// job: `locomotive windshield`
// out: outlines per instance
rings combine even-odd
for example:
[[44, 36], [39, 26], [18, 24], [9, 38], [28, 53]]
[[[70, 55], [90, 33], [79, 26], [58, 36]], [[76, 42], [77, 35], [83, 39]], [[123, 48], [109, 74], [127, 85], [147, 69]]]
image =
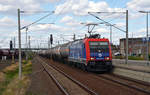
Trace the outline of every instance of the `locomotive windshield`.
[[108, 42], [103, 42], [95, 41], [91, 41], [90, 43], [89, 41], [90, 48], [90, 52], [94, 52], [92, 53], [96, 52], [94, 53], [98, 52], [105, 53], [109, 53], [109, 47]]

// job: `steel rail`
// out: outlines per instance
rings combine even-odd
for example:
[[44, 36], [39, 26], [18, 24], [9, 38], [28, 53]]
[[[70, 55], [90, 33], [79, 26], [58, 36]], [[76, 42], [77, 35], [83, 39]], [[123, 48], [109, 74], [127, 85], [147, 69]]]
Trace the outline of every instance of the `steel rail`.
[[103, 76], [97, 76], [100, 78], [111, 81], [118, 84], [125, 86], [129, 88], [134, 89], [141, 92], [148, 94], [150, 94], [150, 91], [146, 90], [145, 90], [142, 88], [137, 87], [129, 85], [124, 82], [123, 82], [116, 80]]
[[[41, 62], [39, 62], [42, 66], [46, 72], [50, 76], [57, 86], [65, 95], [70, 95], [50, 72], [48, 72], [48, 70], [46, 69], [46, 66], [43, 65], [42, 59]], [[42, 63], [41, 63], [42, 62]]]
[[132, 78], [119, 75], [113, 74], [110, 75], [115, 77], [119, 78], [118, 77], [123, 80], [125, 80], [137, 83], [141, 85], [148, 86], [150, 87], [150, 83], [145, 82], [140, 80], [136, 80]]
[[99, 95], [97, 93], [90, 89], [86, 86], [78, 81], [74, 79], [70, 76], [59, 69], [57, 67], [50, 64], [46, 64], [49, 66], [50, 66], [56, 70], [60, 73], [62, 74], [69, 79], [78, 85], [86, 91], [90, 93], [92, 95]]

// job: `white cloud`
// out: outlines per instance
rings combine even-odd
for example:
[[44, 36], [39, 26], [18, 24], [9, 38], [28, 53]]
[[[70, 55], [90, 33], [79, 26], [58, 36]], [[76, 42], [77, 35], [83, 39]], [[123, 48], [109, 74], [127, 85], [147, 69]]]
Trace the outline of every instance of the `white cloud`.
[[70, 16], [66, 15], [68, 16], [64, 16], [60, 21], [60, 22], [65, 24], [65, 25], [73, 27], [77, 27], [81, 25], [80, 22], [81, 21], [78, 21], [74, 18]]
[[48, 2], [52, 3], [56, 3], [62, 1], [60, 0], [39, 0], [37, 1], [43, 2], [47, 2], [48, 4]]
[[136, 19], [142, 16], [144, 14], [142, 14], [137, 11], [150, 11], [150, 0], [132, 0], [127, 3], [127, 8], [129, 11], [129, 18], [132, 19]]
[[108, 5], [106, 2], [102, 1], [96, 3], [92, 1], [90, 1], [89, 4], [88, 8], [89, 7], [87, 10], [88, 11], [92, 11], [96, 12], [103, 11], [108, 11], [109, 6]]
[[96, 32], [101, 34], [105, 33], [109, 33], [109, 31], [105, 28], [100, 28], [96, 29]]
[[86, 11], [89, 6], [89, 1], [87, 0], [66, 0], [66, 2], [57, 6], [56, 9], [56, 14], [61, 14], [59, 13], [63, 14], [68, 13], [72, 13], [76, 15], [82, 15], [87, 14], [87, 11]]
[[142, 10], [150, 10], [150, 0], [133, 0], [127, 3], [127, 5], [128, 9], [133, 10], [139, 11]]
[[[79, 28], [83, 26], [84, 25], [81, 25], [79, 20], [81, 20], [84, 22], [94, 22], [97, 20], [93, 20], [91, 16], [87, 17], [89, 11], [90, 12], [97, 12], [99, 11], [104, 12], [121, 11], [125, 11], [125, 9], [123, 8], [111, 8], [108, 3], [103, 0], [96, 1], [90, 0], [62, 0], [64, 1], [58, 0], [10, 0], [0, 0], [0, 13], [3, 15], [7, 15], [6, 17], [0, 18], [0, 26], [2, 27], [0, 30], [2, 32], [0, 32], [3, 36], [4, 38], [9, 32], [9, 36], [6, 38], [10, 39], [11, 37], [12, 36], [17, 35], [16, 32], [11, 32], [16, 30], [11, 30], [12, 28], [16, 28], [17, 30], [17, 22], [16, 18], [14, 19], [10, 18], [9, 15], [16, 15], [18, 7], [19, 8], [22, 10], [43, 10], [45, 7], [43, 5], [48, 3], [50, 4], [54, 3], [59, 2], [59, 5], [53, 6], [56, 7], [56, 14], [60, 13], [63, 17], [61, 18], [62, 17], [57, 18], [60, 19], [58, 26], [57, 23], [54, 25], [44, 24], [46, 25], [34, 25], [30, 27], [29, 26], [29, 31], [36, 33], [39, 33], [39, 35], [43, 35], [47, 33], [48, 34], [52, 32], [55, 36], [58, 34], [67, 34], [71, 35], [74, 33], [77, 35], [83, 34], [83, 37], [86, 32], [87, 34], [87, 28], [85, 28], [86, 31], [78, 30]], [[128, 10], [129, 8], [129, 18], [131, 19], [140, 17], [140, 16], [144, 14], [137, 13], [137, 11], [142, 10], [150, 10], [150, 0], [131, 0], [126, 4]], [[111, 19], [115, 18], [119, 18], [120, 21], [116, 21], [115, 19], [116, 26], [123, 28], [125, 25], [125, 23], [122, 23], [120, 19], [126, 20], [125, 19], [125, 15], [121, 16], [119, 15], [121, 14], [99, 14], [98, 16], [103, 19], [111, 18]], [[109, 28], [97, 28], [99, 29], [94, 29], [98, 32], [96, 33], [102, 34], [105, 38], [109, 38]], [[141, 36], [145, 36], [145, 29], [141, 29], [135, 33], [136, 38], [137, 37]], [[24, 26], [29, 24], [33, 22], [30, 18], [31, 21], [29, 21], [25, 19], [26, 20], [21, 20], [21, 26]], [[121, 38], [122, 36], [122, 34], [117, 33], [112, 35], [114, 35], [114, 41], [118, 41], [120, 36]], [[34, 35], [36, 36], [34, 40], [38, 39], [38, 35]], [[65, 39], [69, 39], [73, 36], [69, 37], [65, 37]], [[4, 35], [3, 32], [4, 29], [6, 33]], [[23, 36], [24, 36], [24, 32], [25, 30], [22, 31]], [[78, 19], [78, 17], [80, 17], [82, 16], [83, 18]], [[75, 16], [70, 16], [71, 13], [71, 15], [73, 14]], [[117, 30], [113, 29], [114, 32]], [[65, 17], [64, 15], [68, 14]], [[46, 36], [45, 39], [47, 39]]]
[[16, 21], [6, 16], [6, 17], [1, 18], [0, 21], [0, 25], [2, 28], [0, 29], [5, 28], [3, 29], [7, 28], [7, 29], [11, 27], [12, 28], [16, 27], [17, 23], [16, 25]]
[[0, 11], [4, 12], [12, 9], [13, 7], [10, 5], [4, 5], [0, 4]]
[[59, 21], [63, 23], [68, 22], [73, 20], [74, 19], [70, 16], [66, 16], [64, 17]]
[[123, 22], [119, 22], [115, 24], [115, 26], [120, 27], [125, 27], [126, 25], [125, 21], [123, 24]]
[[38, 32], [43, 31], [44, 34], [44, 32], [55, 31], [55, 33], [61, 33], [68, 32], [70, 30], [71, 31], [71, 29], [70, 29], [69, 28], [57, 25], [52, 25], [54, 24], [48, 25], [50, 24], [46, 24], [42, 25], [33, 25], [30, 29], [31, 31]]
[[[88, 12], [105, 12], [120, 11], [125, 11], [124, 9], [120, 8], [110, 8], [108, 4], [104, 1], [94, 2], [95, 1], [83, 0], [67, 0], [65, 3], [61, 4], [56, 7], [56, 14], [60, 14], [58, 13], [63, 14], [68, 13], [72, 13], [77, 16], [88, 15]], [[121, 17], [120, 16], [119, 14], [115, 14], [115, 15], [106, 16], [105, 14], [105, 16], [101, 15], [106, 18], [114, 16], [112, 17], [119, 17], [117, 16]]]
[[[133, 33], [133, 36], [136, 37], [146, 37], [146, 30], [147, 32], [146, 28], [142, 28], [137, 31]], [[150, 31], [150, 26], [149, 29]], [[150, 36], [150, 35], [149, 34], [149, 36]]]
[[[129, 19], [134, 19], [140, 17], [141, 17], [142, 14], [137, 13], [137, 11], [142, 10], [150, 10], [150, 0], [132, 0], [128, 2], [126, 6], [128, 7], [126, 8], [112, 8], [104, 1], [100, 1], [96, 2], [87, 0], [66, 0], [66, 2], [57, 6], [56, 9], [56, 14], [60, 13], [62, 14], [71, 13], [77, 16], [86, 15], [89, 13], [87, 12], [112, 12], [114, 11], [125, 12], [126, 9], [130, 10], [129, 11]], [[100, 14], [99, 16], [104, 19], [110, 18], [114, 18], [125, 19], [125, 14]]]
[[19, 8], [22, 10], [31, 10], [29, 11], [34, 10], [43, 10], [41, 4], [44, 4], [53, 2], [57, 2], [60, 0], [53, 1], [55, 0], [0, 0], [0, 13], [6, 14], [9, 15], [7, 14], [12, 15], [16, 15], [18, 7]]

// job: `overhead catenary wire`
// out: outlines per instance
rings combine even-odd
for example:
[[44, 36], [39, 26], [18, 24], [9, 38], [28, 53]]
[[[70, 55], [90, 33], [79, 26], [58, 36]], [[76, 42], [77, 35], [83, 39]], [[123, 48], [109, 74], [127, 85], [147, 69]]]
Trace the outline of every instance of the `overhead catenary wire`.
[[53, 23], [55, 23], [61, 13], [69, 6], [72, 1], [73, 0], [70, 0], [67, 5], [62, 8], [53, 21]]
[[[36, 13], [42, 13], [43, 12], [43, 13], [47, 13], [48, 12], [48, 14], [38, 19], [39, 19], [33, 22], [31, 24], [29, 24], [23, 27], [21, 29], [24, 29], [30, 27], [31, 25], [38, 24], [37, 22], [41, 21], [42, 20], [46, 18], [55, 12], [54, 11], [51, 11], [51, 12], [50, 11], [21, 11], [21, 13], [33, 13], [33, 12], [36, 12]], [[52, 23], [42, 23], [42, 24], [52, 24]], [[50, 12], [50, 13], [49, 12]]]
[[[121, 3], [120, 1], [116, 0], [115, 1], [115, 3], [113, 3], [114, 0], [112, 2], [112, 6], [115, 6], [112, 8], [116, 8], [114, 7], [118, 6], [118, 4], [122, 4], [122, 6], [125, 2], [126, 4], [126, 1], [124, 0], [121, 1], [125, 1]], [[127, 7], [125, 3], [125, 5], [126, 6], [124, 6], [117, 11], [122, 11], [123, 10]], [[112, 19], [106, 22], [111, 22], [117, 19], [112, 18], [114, 19]], [[119, 17], [121, 17], [120, 15]], [[106, 1], [107, 1], [108, 0], [106, 0]], [[120, 3], [118, 3], [118, 2], [119, 2]]]
[[[40, 11], [37, 11], [37, 14], [39, 12], [40, 14]], [[31, 12], [33, 11], [28, 11]], [[108, 0], [108, 1], [109, 1], [110, 0]], [[62, 8], [62, 10], [63, 10], [63, 9]], [[25, 12], [26, 12], [26, 11], [25, 10]], [[46, 14], [46, 11], [45, 12]], [[35, 11], [35, 13], [36, 13], [36, 12]], [[43, 11], [43, 13], [44, 13], [44, 12]]]
[[[110, 15], [114, 15], [114, 14], [125, 14], [126, 13], [120, 10], [120, 11], [115, 12], [115, 11], [111, 11], [111, 12], [91, 12], [91, 13], [97, 13], [97, 14], [106, 14], [106, 16], [103, 16], [103, 17], [107, 17], [107, 18], [110, 17]], [[113, 17], [113, 19], [111, 19], [106, 22], [109, 22], [109, 23], [113, 21], [118, 20], [120, 18], [121, 19], [122, 16], [124, 15], [117, 16], [117, 18], [116, 17], [115, 18]], [[112, 17], [112, 16], [111, 17]]]
[[119, 28], [114, 25], [113, 25], [110, 23], [102, 19], [97, 16], [93, 15], [92, 13], [88, 12], [91, 16], [93, 16], [98, 19], [102, 21], [107, 24], [112, 26], [123, 32], [127, 32], [126, 31]]
[[53, 13], [55, 12], [53, 10], [52, 13], [50, 13], [44, 16], [30, 24], [23, 27], [20, 29], [23, 29], [32, 25], [44, 19], [49, 16]]
[[19, 11], [22, 13], [29, 14], [32, 13], [30, 14], [41, 13], [48, 13], [52, 11], [39, 11], [33, 10], [31, 11]]
[[[116, 20], [118, 19], [112, 19], [108, 21], [106, 21], [110, 23], [111, 22]], [[123, 15], [121, 15], [117, 18], [119, 18]]]

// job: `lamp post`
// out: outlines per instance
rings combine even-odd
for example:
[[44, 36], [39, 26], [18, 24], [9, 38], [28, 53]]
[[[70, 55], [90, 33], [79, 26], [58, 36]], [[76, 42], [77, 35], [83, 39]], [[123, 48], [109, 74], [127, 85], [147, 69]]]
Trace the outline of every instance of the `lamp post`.
[[146, 53], [147, 59], [147, 65], [149, 65], [149, 44], [148, 40], [149, 42], [148, 31], [148, 15], [150, 12], [150, 11], [138, 11], [141, 13], [146, 13], [146, 33], [147, 45], [147, 51], [146, 49], [147, 55]]

